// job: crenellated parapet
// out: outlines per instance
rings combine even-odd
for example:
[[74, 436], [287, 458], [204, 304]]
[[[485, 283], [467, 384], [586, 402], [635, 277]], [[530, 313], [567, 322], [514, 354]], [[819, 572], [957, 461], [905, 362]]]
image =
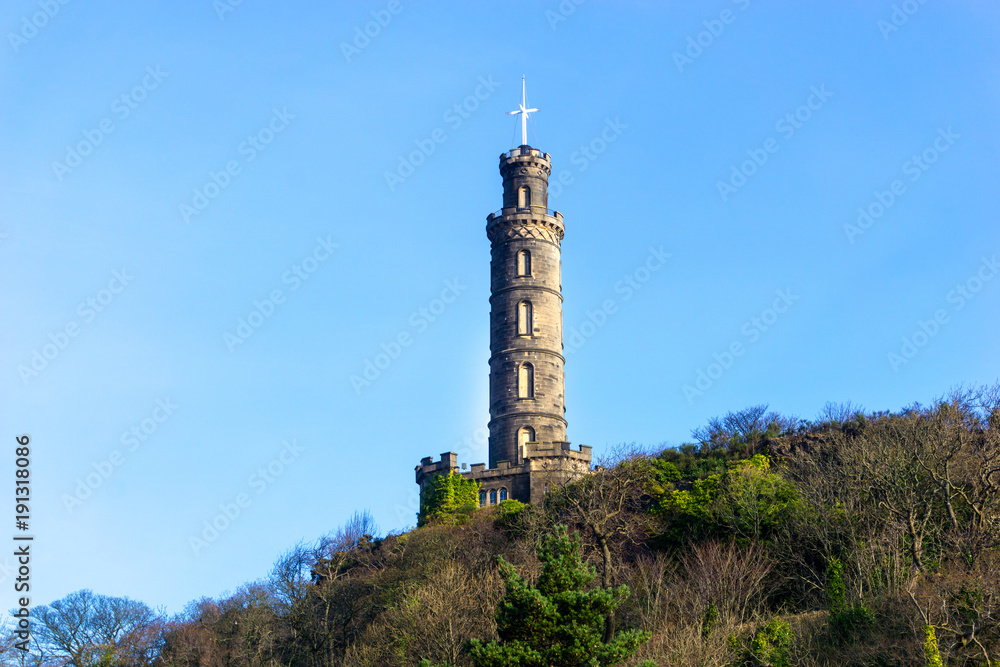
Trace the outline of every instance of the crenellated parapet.
[[550, 211], [543, 207], [520, 208], [512, 207], [488, 215], [486, 228], [488, 239], [495, 245], [513, 239], [534, 239], [544, 241], [559, 246], [565, 234], [562, 214], [557, 211]]
[[547, 179], [551, 173], [551, 162], [550, 155], [530, 146], [524, 145], [501, 154], [499, 168], [504, 179], [515, 176]]
[[503, 459], [488, 469], [484, 463], [473, 463], [468, 471], [460, 471], [457, 462], [457, 454], [450, 452], [442, 453], [440, 461], [435, 462], [432, 457], [425, 457], [416, 468], [416, 481], [423, 491], [424, 484], [435, 476], [454, 472], [480, 484], [481, 506], [491, 505], [508, 498], [531, 502], [539, 502], [546, 493], [589, 472], [591, 461], [591, 446], [582, 445], [577, 449], [572, 449], [569, 442], [552, 443], [528, 443], [525, 447], [525, 456], [518, 464]]
[[437, 462], [433, 461], [433, 457], [424, 457], [415, 469], [416, 482], [423, 491], [424, 483], [436, 475], [447, 474], [450, 472], [459, 472], [457, 461], [457, 454], [452, 452], [446, 452], [441, 454], [441, 460]]

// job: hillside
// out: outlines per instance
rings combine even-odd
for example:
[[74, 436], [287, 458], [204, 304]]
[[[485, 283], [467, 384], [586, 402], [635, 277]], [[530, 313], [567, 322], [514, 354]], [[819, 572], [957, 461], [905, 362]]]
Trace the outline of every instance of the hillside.
[[[605, 641], [621, 631], [645, 631], [650, 636], [623, 665], [806, 665], [985, 665], [1000, 659], [1000, 542], [1000, 386], [957, 391], [929, 406], [915, 405], [894, 413], [866, 413], [849, 405], [829, 405], [814, 423], [784, 417], [759, 406], [722, 416], [694, 432], [695, 443], [653, 452], [624, 448], [591, 475], [550, 493], [538, 507], [509, 501], [496, 508], [440, 507], [424, 526], [402, 534], [381, 536], [366, 513], [357, 514], [348, 524], [317, 542], [289, 549], [268, 576], [223, 599], [195, 601], [177, 619], [150, 616], [130, 627], [126, 622], [70, 664], [159, 664], [172, 667], [259, 666], [317, 666], [472, 665], [468, 640], [497, 641], [497, 610], [506, 594], [503, 562], [530, 583], [543, 571], [537, 548], [561, 525], [580, 540], [580, 552], [596, 576], [589, 588], [629, 587], [603, 626]], [[50, 660], [72, 652], [58, 632], [72, 604], [36, 608], [36, 625], [50, 630], [39, 637]]]

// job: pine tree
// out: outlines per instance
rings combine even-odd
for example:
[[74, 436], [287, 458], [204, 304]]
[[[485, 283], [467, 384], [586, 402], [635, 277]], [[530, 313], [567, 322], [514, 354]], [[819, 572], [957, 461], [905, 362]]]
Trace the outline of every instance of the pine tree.
[[470, 641], [470, 652], [477, 667], [555, 667], [613, 665], [631, 656], [651, 635], [637, 630], [628, 630], [619, 633], [607, 643], [602, 642], [605, 617], [630, 595], [628, 587], [588, 589], [595, 576], [593, 568], [581, 561], [579, 538], [569, 538], [566, 526], [556, 526], [555, 533], [543, 539], [536, 553], [544, 568], [535, 586], [530, 585], [507, 563], [500, 559], [507, 592], [496, 615], [499, 641], [485, 644], [477, 640]]

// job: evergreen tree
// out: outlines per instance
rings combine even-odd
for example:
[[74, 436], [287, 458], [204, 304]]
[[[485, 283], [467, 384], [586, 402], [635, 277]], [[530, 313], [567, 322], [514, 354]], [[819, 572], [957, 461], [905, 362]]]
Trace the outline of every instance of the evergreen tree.
[[507, 563], [500, 559], [506, 586], [506, 594], [496, 614], [499, 641], [486, 644], [474, 639], [470, 643], [470, 652], [477, 667], [548, 667], [613, 665], [631, 656], [641, 644], [649, 639], [649, 634], [636, 630], [621, 631], [607, 643], [601, 642], [605, 619], [630, 593], [624, 584], [616, 589], [588, 588], [595, 576], [593, 568], [581, 561], [579, 539], [569, 538], [566, 526], [556, 526], [554, 534], [544, 538], [536, 553], [544, 568], [535, 586], [530, 585]]

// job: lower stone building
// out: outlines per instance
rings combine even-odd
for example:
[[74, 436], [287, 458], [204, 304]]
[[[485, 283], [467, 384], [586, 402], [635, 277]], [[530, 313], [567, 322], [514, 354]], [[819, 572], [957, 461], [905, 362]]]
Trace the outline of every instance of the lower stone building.
[[433, 461], [433, 457], [425, 457], [416, 468], [416, 482], [423, 492], [424, 484], [437, 475], [453, 472], [480, 483], [480, 506], [493, 505], [508, 499], [534, 503], [540, 501], [548, 491], [589, 472], [591, 459], [591, 447], [583, 445], [577, 450], [570, 449], [569, 443], [562, 443], [560, 447], [538, 443], [529, 443], [523, 463], [513, 465], [508, 461], [500, 461], [496, 466], [487, 469], [484, 463], [473, 464], [468, 472], [463, 472], [459, 469], [457, 454], [450, 452], [442, 453], [439, 461]]

